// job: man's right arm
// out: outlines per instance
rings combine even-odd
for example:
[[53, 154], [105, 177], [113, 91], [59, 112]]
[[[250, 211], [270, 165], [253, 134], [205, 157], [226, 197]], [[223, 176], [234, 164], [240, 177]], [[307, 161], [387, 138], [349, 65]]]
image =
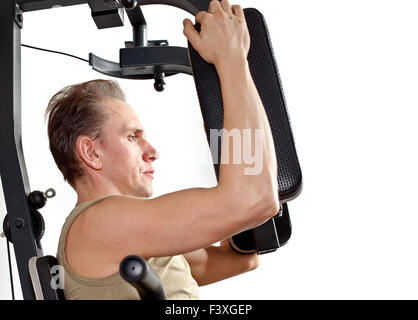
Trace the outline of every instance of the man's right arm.
[[[129, 196], [113, 196], [97, 204], [96, 217], [91, 217], [99, 233], [105, 247], [112, 252], [118, 261], [126, 255], [135, 253], [144, 257], [171, 256], [192, 251], [206, 247], [218, 241], [259, 225], [275, 215], [279, 207], [276, 158], [273, 140], [265, 111], [251, 75], [245, 54], [228, 55], [227, 51], [214, 62], [220, 79], [224, 110], [224, 130], [238, 129], [242, 133], [242, 129], [250, 129], [253, 135], [256, 128], [262, 131], [262, 171], [256, 175], [245, 175], [246, 164], [242, 161], [238, 164], [221, 163], [220, 168], [218, 186], [211, 188], [195, 188], [173, 192], [150, 200]], [[230, 23], [219, 14], [209, 17], [201, 13], [195, 17], [205, 23], [208, 31], [210, 24], [221, 24]], [[242, 27], [242, 25], [223, 25], [222, 28], [231, 28]], [[238, 17], [245, 20], [241, 9]], [[105, 216], [98, 212], [106, 212]], [[221, 139], [228, 139], [227, 135]]]

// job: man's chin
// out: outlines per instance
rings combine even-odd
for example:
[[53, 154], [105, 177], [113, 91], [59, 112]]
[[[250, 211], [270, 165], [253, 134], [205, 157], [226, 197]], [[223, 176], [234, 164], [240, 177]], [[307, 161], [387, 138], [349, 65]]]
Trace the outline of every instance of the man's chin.
[[138, 192], [137, 196], [139, 197], [146, 198], [150, 198], [153, 194], [153, 190], [152, 188], [148, 188], [146, 189], [142, 189]]

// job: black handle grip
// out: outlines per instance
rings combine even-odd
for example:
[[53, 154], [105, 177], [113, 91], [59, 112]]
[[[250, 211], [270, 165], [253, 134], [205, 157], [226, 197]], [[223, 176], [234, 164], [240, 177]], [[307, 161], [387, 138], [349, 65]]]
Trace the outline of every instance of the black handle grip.
[[141, 257], [134, 255], [130, 255], [123, 259], [120, 265], [120, 274], [124, 280], [128, 282], [134, 287], [136, 288], [142, 300], [167, 300], [166, 294], [160, 279], [158, 275], [149, 265], [146, 260]]

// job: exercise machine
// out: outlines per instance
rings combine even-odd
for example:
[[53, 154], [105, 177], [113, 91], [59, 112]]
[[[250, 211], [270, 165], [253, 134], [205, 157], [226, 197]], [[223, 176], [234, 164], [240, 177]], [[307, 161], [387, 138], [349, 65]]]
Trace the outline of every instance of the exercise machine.
[[[223, 129], [223, 107], [219, 80], [215, 67], [205, 61], [189, 43], [187, 48], [169, 46], [168, 40], [148, 40], [146, 20], [141, 10], [142, 5], [160, 4], [173, 6], [195, 15], [200, 11], [207, 11], [211, 0], [1, 0], [0, 5], [0, 71], [0, 98], [0, 172], [7, 212], [3, 225], [3, 230], [8, 242], [13, 244], [24, 299], [63, 300], [64, 296], [61, 289], [52, 287], [52, 281], [57, 272], [54, 268], [57, 264], [55, 257], [43, 255], [41, 240], [45, 226], [38, 210], [44, 206], [47, 199], [56, 195], [52, 188], [44, 192], [30, 190], [21, 139], [21, 31], [24, 25], [23, 12], [42, 10], [60, 6], [88, 4], [94, 21], [98, 29], [122, 26], [126, 12], [133, 29], [133, 40], [125, 42], [125, 47], [120, 49], [120, 62], [114, 62], [103, 59], [91, 53], [88, 62], [93, 69], [109, 76], [135, 80], [154, 79], [154, 89], [159, 92], [164, 91], [164, 78], [181, 73], [193, 75], [208, 141], [210, 137], [210, 129]], [[281, 208], [276, 216], [257, 228], [235, 235], [230, 241], [232, 247], [242, 254], [256, 252], [260, 254], [272, 252], [287, 243], [291, 235], [291, 225], [287, 203], [297, 197], [302, 189], [302, 175], [295, 147], [279, 75], [265, 19], [259, 11], [253, 8], [245, 8], [244, 12], [251, 38], [251, 46], [248, 58], [251, 73], [265, 108], [272, 131], [277, 154], [279, 191]], [[165, 299], [164, 289], [153, 271], [141, 257], [128, 257], [121, 262], [121, 275], [139, 290], [142, 297], [153, 299]], [[218, 178], [221, 152], [220, 136], [217, 151], [212, 153], [215, 171]], [[198, 23], [195, 28], [200, 31]]]

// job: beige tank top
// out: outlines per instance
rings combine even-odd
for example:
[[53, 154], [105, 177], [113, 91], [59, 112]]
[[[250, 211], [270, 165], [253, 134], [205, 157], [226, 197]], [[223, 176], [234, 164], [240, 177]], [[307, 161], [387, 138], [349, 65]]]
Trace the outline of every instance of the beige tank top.
[[[91, 206], [109, 196], [107, 196], [88, 202], [81, 203], [75, 207], [67, 218], [62, 228], [57, 255], [57, 259], [59, 263], [64, 269], [64, 295], [67, 300], [140, 300], [137, 290], [122, 278], [118, 272], [107, 277], [98, 279], [83, 277], [72, 270], [67, 263], [65, 253], [65, 243], [67, 233], [71, 225], [78, 215]], [[167, 299], [172, 300], [195, 300], [199, 299], [199, 291], [197, 283], [192, 276], [188, 262], [183, 255], [168, 257], [158, 257], [146, 259], [149, 264], [159, 276], [167, 295]]]

